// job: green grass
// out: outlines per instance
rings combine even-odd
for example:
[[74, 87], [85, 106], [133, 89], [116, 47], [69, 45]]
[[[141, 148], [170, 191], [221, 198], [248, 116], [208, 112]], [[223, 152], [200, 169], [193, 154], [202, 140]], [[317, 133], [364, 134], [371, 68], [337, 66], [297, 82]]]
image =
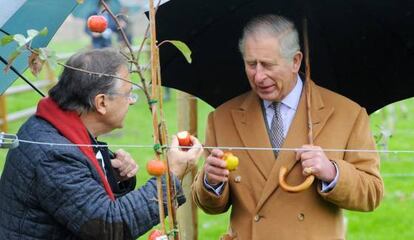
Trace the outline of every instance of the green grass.
[[[382, 156], [381, 172], [384, 176], [385, 188], [385, 197], [379, 208], [375, 211], [370, 213], [346, 212], [348, 228], [347, 239], [414, 239], [414, 230], [411, 226], [414, 221], [414, 178], [397, 176], [393, 175], [403, 173], [409, 174], [414, 172], [413, 154], [390, 154]], [[118, 130], [100, 139], [111, 144], [129, 144], [152, 145], [152, 122], [150, 113], [142, 95], [138, 103], [130, 108], [124, 129]], [[371, 117], [373, 134], [379, 135], [380, 130], [379, 126], [392, 116], [396, 116], [395, 131], [388, 144], [389, 149], [412, 149], [414, 118], [414, 113], [405, 113], [399, 110], [402, 103], [397, 103], [393, 115], [383, 113], [390, 112], [392, 108], [375, 113]], [[218, 215], [207, 215], [199, 211], [198, 227], [199, 233], [199, 239], [216, 239], [227, 230], [229, 213]], [[129, 151], [140, 166], [138, 174], [138, 185], [142, 185], [149, 177], [145, 170], [145, 162], [154, 156], [151, 148], [124, 148]], [[33, 92], [7, 97], [8, 113], [35, 105], [40, 98], [38, 94]], [[164, 107], [168, 130], [170, 134], [177, 132], [177, 109], [175, 97], [175, 91], [172, 91], [172, 99], [165, 103]], [[199, 100], [198, 105], [198, 116], [199, 138], [204, 141], [205, 122], [207, 114], [213, 109]], [[85, 48], [78, 43], [71, 44], [52, 44], [52, 47], [61, 52], [67, 52]], [[18, 129], [24, 120], [20, 120], [9, 124], [9, 133], [16, 133]], [[1, 148], [0, 153], [0, 172], [3, 168], [4, 162], [7, 151]], [[409, 109], [414, 108], [414, 99], [404, 101], [404, 105]], [[15, 84], [25, 84], [19, 79]], [[31, 74], [25, 73], [32, 79]], [[145, 235], [139, 239], [146, 239]]]

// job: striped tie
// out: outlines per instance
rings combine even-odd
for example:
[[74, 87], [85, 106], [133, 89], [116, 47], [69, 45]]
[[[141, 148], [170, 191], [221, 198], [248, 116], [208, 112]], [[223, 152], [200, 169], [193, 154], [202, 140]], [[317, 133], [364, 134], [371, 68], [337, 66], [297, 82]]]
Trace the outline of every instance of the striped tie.
[[[283, 131], [283, 122], [281, 118], [280, 109], [280, 105], [282, 105], [278, 102], [272, 102], [272, 107], [274, 111], [274, 115], [271, 124], [270, 134], [270, 138], [273, 148], [280, 148], [282, 145], [284, 140]], [[278, 154], [279, 150], [274, 150], [276, 157]]]

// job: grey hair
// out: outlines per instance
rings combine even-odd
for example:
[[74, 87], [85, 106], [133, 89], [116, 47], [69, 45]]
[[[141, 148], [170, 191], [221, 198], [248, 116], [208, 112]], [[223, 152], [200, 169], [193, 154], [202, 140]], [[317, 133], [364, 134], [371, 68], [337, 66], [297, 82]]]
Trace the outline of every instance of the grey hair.
[[250, 36], [261, 36], [265, 35], [274, 37], [279, 40], [280, 48], [280, 53], [283, 58], [289, 60], [293, 59], [296, 52], [300, 51], [300, 48], [298, 32], [293, 22], [281, 16], [268, 14], [270, 15], [262, 15], [255, 18], [250, 21], [246, 25], [243, 30], [243, 34], [239, 42], [239, 49], [244, 57], [244, 52], [245, 42], [246, 38]]
[[[64, 110], [75, 111], [80, 114], [96, 110], [94, 102], [95, 96], [99, 94], [107, 94], [113, 92], [117, 87], [121, 80], [114, 78], [114, 77], [92, 74], [65, 67], [61, 75], [57, 84], [49, 90], [49, 96]], [[100, 73], [117, 76], [119, 70], [121, 66], [128, 66], [126, 59], [119, 51], [111, 48], [106, 48], [102, 49], [95, 49], [82, 52], [75, 54], [69, 58], [66, 64], [68, 66], [92, 72]]]

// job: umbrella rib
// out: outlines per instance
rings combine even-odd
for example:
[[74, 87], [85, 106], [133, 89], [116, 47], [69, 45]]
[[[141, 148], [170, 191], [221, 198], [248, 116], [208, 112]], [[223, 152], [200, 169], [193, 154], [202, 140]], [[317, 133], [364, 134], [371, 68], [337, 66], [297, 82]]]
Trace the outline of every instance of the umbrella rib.
[[11, 34], [4, 30], [0, 28], [0, 31], [7, 35], [11, 35]]
[[[43, 97], [45, 97], [45, 94], [39, 89], [35, 86], [26, 78], [21, 74], [18, 71], [14, 66], [10, 65], [10, 69], [21, 78], [28, 84], [37, 92]], [[6, 65], [8, 64], [6, 60], [1, 56], [0, 55], [0, 60]]]

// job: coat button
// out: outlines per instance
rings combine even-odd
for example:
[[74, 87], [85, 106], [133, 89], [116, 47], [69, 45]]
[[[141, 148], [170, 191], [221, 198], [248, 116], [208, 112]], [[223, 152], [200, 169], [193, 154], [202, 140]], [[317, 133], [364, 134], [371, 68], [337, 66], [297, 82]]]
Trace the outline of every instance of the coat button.
[[241, 176], [236, 176], [234, 179], [234, 180], [236, 183], [240, 183], [241, 181]]
[[305, 215], [303, 213], [299, 213], [297, 217], [299, 221], [304, 221]]
[[258, 222], [260, 220], [260, 216], [259, 215], [255, 215], [254, 220], [256, 222]]

